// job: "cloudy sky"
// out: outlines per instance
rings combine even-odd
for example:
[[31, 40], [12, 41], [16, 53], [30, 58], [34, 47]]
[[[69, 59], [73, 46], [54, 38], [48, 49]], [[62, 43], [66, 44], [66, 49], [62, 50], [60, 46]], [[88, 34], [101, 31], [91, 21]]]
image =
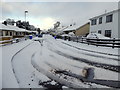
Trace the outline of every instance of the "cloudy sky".
[[2, 13], [2, 21], [8, 18], [14, 19], [15, 21], [20, 20], [25, 20], [25, 18], [24, 11], [27, 10], [28, 12], [27, 17], [27, 21], [31, 22], [29, 23], [35, 25], [36, 27], [40, 27], [42, 29], [47, 29], [53, 27], [53, 25], [56, 21], [60, 21], [62, 24], [63, 25], [69, 25], [71, 23], [75, 22], [76, 24], [81, 26], [82, 25], [88, 22], [90, 18], [95, 16], [98, 15], [105, 13], [105, 10], [107, 10], [107, 12], [114, 10], [118, 8], [118, 3], [116, 2], [3, 2], [1, 3]]

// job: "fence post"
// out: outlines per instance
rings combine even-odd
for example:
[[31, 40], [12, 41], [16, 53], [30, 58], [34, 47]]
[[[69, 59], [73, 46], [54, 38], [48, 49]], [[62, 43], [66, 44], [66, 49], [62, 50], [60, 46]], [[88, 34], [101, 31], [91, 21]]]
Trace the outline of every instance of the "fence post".
[[86, 40], [89, 46], [90, 41], [89, 43], [89, 39], [86, 39]]
[[115, 38], [113, 38], [113, 44], [112, 48], [114, 48]]
[[83, 36], [82, 38], [82, 44], [83, 42]]
[[77, 44], [78, 42], [78, 37], [76, 35], [77, 40]]
[[96, 45], [98, 48], [98, 43], [99, 39], [97, 37], [97, 41]]
[[68, 41], [70, 41], [70, 37], [68, 37]]

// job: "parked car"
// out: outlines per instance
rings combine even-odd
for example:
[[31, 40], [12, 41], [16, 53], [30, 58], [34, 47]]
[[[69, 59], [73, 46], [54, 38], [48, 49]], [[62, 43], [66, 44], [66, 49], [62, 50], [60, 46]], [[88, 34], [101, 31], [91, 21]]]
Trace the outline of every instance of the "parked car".
[[87, 38], [92, 39], [111, 39], [109, 37], [105, 37], [104, 35], [96, 33], [91, 33], [87, 35]]
[[42, 34], [38, 34], [38, 37], [42, 37], [44, 35]]
[[13, 43], [17, 43], [21, 40], [18, 38], [14, 38], [12, 42]]

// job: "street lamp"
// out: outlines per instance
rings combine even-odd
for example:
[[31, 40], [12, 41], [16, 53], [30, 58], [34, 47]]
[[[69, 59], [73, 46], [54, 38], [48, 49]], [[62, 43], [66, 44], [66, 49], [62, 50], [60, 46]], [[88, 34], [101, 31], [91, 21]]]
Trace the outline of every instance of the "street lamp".
[[[23, 12], [25, 13], [25, 30], [27, 25], [26, 24], [26, 14], [29, 12], [27, 11]], [[24, 34], [27, 35], [27, 32]]]
[[28, 13], [28, 11], [25, 11], [25, 23], [26, 21], [26, 13]]

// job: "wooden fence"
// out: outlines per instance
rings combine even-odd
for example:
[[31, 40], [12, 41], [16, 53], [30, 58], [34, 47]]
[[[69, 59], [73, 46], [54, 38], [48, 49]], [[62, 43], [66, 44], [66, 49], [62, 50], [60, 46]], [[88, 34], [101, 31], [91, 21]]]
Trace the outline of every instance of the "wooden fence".
[[62, 38], [65, 40], [68, 39], [70, 41], [72, 41], [80, 43], [84, 43], [90, 45], [100, 46], [109, 47], [116, 48], [120, 48], [120, 39], [92, 39], [84, 37], [67, 37], [66, 39]]
[[26, 37], [22, 37], [14, 38], [10, 36], [1, 36], [0, 39], [0, 46], [4, 46], [10, 44], [17, 43], [21, 41], [27, 40], [28, 39], [27, 35]]

